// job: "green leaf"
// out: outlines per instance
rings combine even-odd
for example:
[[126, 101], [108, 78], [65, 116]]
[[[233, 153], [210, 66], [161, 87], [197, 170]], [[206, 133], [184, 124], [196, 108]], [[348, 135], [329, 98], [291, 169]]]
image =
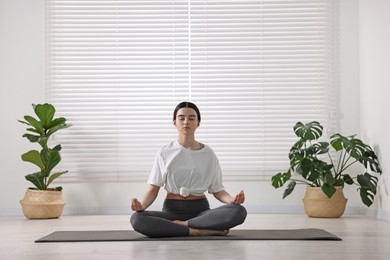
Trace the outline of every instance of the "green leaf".
[[371, 191], [375, 194], [376, 194], [376, 190], [378, 179], [377, 177], [373, 176], [366, 172], [364, 175], [361, 175], [361, 174], [357, 176], [357, 180], [359, 184], [362, 188], [367, 189]]
[[66, 120], [64, 117], [59, 117], [61, 118], [57, 118], [53, 120], [52, 120], [49, 126], [49, 128], [53, 128], [54, 127], [65, 124]]
[[43, 128], [46, 129], [48, 129], [51, 123], [55, 113], [55, 109], [53, 105], [46, 103], [44, 104], [39, 104], [34, 106], [34, 109], [36, 114], [39, 118]]
[[287, 196], [291, 194], [294, 189], [296, 185], [296, 182], [295, 181], [291, 181], [288, 185], [286, 189], [283, 194], [283, 198], [282, 196], [283, 199], [287, 197]]
[[354, 182], [351, 176], [347, 174], [344, 174], [343, 177], [344, 182], [349, 185], [355, 184], [354, 183]]
[[42, 160], [39, 152], [35, 150], [30, 150], [30, 151], [26, 153], [21, 156], [22, 160], [28, 162], [32, 163], [38, 166], [41, 170], [45, 170], [45, 166]]
[[294, 126], [294, 131], [297, 136], [306, 141], [313, 140], [315, 140], [322, 136], [323, 130], [323, 128], [318, 121], [313, 121], [306, 124], [299, 122]]
[[291, 150], [299, 149], [303, 147], [302, 146], [307, 142], [305, 140], [301, 139], [300, 139], [292, 146]]
[[304, 158], [301, 163], [297, 168], [297, 173], [301, 175], [302, 175], [302, 177], [309, 181], [314, 182], [319, 179], [319, 178], [321, 174], [321, 170], [317, 169], [319, 168], [318, 166], [321, 161], [317, 160], [311, 160], [307, 158]]
[[33, 135], [31, 134], [26, 134], [28, 133], [25, 134], [21, 137], [24, 137], [28, 139], [29, 141], [34, 143], [39, 141], [40, 140], [40, 136]]
[[337, 151], [339, 151], [343, 149], [343, 140], [346, 140], [347, 138], [339, 134], [335, 134], [330, 137], [331, 138], [330, 142], [333, 148]]
[[272, 179], [272, 186], [276, 188], [280, 188], [281, 187], [291, 178], [291, 174], [290, 171], [285, 172], [287, 173], [279, 173], [273, 176]]
[[369, 207], [371, 206], [374, 200], [374, 198], [376, 194], [376, 190], [378, 179], [377, 177], [373, 176], [368, 173], [363, 174], [365, 175], [359, 175], [357, 176], [357, 180], [360, 186], [360, 196], [364, 204]]
[[56, 150], [51, 150], [49, 154], [48, 170], [50, 171], [61, 161], [61, 157], [59, 152]]
[[317, 148], [315, 143], [314, 145], [310, 146], [305, 149], [304, 150], [304, 157], [310, 157], [315, 158], [317, 154]]
[[56, 150], [49, 150], [45, 152], [46, 151], [42, 150], [41, 155], [42, 160], [44, 161], [46, 166], [44, 171], [47, 177], [49, 176], [51, 171], [61, 160], [60, 153]]
[[49, 136], [57, 131], [61, 129], [63, 129], [67, 128], [71, 126], [70, 124], [61, 124], [63, 125], [58, 125], [51, 128], [50, 129], [47, 134], [47, 136]]
[[374, 201], [375, 194], [370, 190], [369, 189], [361, 188], [360, 189], [360, 196], [363, 203], [368, 207], [370, 207]]
[[42, 136], [45, 134], [42, 124], [34, 118], [30, 116], [26, 115], [25, 117], [24, 115], [24, 118], [32, 127], [36, 129], [38, 133]]
[[26, 131], [28, 131], [39, 134], [39, 132], [34, 128], [27, 128]]
[[321, 187], [322, 191], [326, 194], [328, 198], [331, 198], [336, 191], [336, 188], [333, 186], [326, 183], [324, 183]]
[[345, 184], [344, 180], [341, 178], [337, 178], [339, 179], [335, 179], [335, 181], [333, 185], [334, 186], [339, 186], [343, 188], [344, 188]]
[[45, 190], [46, 188], [45, 184], [44, 183], [45, 176], [44, 175], [42, 172], [37, 172], [35, 173], [26, 175], [25, 177], [26, 179], [27, 180], [31, 182], [40, 190]]
[[328, 152], [329, 150], [329, 143], [325, 142], [319, 142], [315, 144], [314, 144], [311, 146], [314, 151], [314, 153], [318, 155], [320, 154], [324, 154]]
[[25, 121], [19, 120], [17, 121], [23, 124], [25, 124], [31, 126], [31, 124]]
[[290, 160], [295, 159], [304, 158], [305, 150], [300, 148], [292, 148], [289, 153], [289, 158]]
[[365, 151], [365, 145], [361, 140], [357, 139], [352, 139], [344, 142], [344, 147], [347, 153], [357, 160], [359, 160], [362, 158]]
[[379, 162], [379, 161], [375, 153], [370, 146], [366, 145], [365, 147], [365, 151], [363, 154], [363, 155], [359, 161], [364, 165], [366, 169], [370, 169], [373, 171], [381, 174], [382, 172]]
[[62, 175], [68, 172], [69, 171], [61, 171], [63, 172], [58, 172], [51, 174], [48, 180], [48, 181], [47, 185], [51, 184], [53, 181]]
[[53, 149], [52, 147], [52, 150], [57, 151], [59, 152], [62, 148], [60, 144], [56, 145]]
[[332, 186], [335, 184], [335, 180], [331, 172], [332, 171], [327, 170], [325, 171], [324, 172], [323, 176], [324, 184], [326, 184]]

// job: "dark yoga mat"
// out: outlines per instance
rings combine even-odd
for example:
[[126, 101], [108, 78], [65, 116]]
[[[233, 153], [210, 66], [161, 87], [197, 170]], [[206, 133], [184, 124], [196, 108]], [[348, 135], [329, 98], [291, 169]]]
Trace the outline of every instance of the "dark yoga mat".
[[128, 230], [116, 230], [94, 231], [56, 231], [35, 241], [36, 243], [59, 242], [90, 242], [113, 241], [170, 241], [193, 240], [333, 240], [340, 241], [340, 238], [324, 230], [311, 228], [309, 229], [289, 229], [281, 230], [283, 229], [273, 230], [269, 229], [259, 230], [231, 230], [227, 236], [199, 236], [156, 238], [148, 238], [134, 231]]

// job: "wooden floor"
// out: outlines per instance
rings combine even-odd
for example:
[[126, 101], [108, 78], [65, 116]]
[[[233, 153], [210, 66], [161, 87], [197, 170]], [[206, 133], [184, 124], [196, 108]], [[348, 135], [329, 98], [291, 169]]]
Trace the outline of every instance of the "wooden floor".
[[362, 216], [345, 216], [339, 219], [321, 219], [309, 218], [304, 215], [296, 215], [250, 214], [244, 224], [239, 228], [252, 229], [322, 228], [342, 238], [342, 241], [197, 241], [106, 242], [56, 243], [34, 243], [35, 240], [54, 231], [65, 230], [116, 230], [131, 229], [129, 222], [129, 216], [117, 215], [82, 216], [63, 216], [59, 219], [47, 220], [28, 220], [22, 217], [0, 217], [0, 260], [16, 259], [20, 260], [51, 259], [59, 260], [64, 259], [92, 259], [96, 260], [103, 259], [118, 260], [122, 259], [157, 260], [223, 259], [236, 259], [240, 260], [249, 259], [332, 259], [362, 259], [366, 260], [383, 259], [390, 260], [390, 222]]

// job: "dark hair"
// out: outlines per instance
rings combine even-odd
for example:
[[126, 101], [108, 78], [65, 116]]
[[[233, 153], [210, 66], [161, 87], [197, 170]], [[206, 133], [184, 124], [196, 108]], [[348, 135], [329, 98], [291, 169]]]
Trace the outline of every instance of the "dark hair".
[[173, 114], [173, 120], [175, 120], [177, 115], [177, 112], [182, 108], [190, 108], [194, 109], [197, 115], [199, 123], [201, 121], [201, 117], [200, 112], [198, 108], [194, 103], [185, 101], [180, 103], [176, 106], [176, 107]]

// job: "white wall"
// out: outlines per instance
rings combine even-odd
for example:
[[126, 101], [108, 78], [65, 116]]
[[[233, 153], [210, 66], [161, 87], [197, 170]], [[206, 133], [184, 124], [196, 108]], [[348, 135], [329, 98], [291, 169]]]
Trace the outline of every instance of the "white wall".
[[[2, 186], [0, 200], [0, 215], [22, 215], [19, 200], [23, 197], [25, 190], [30, 184], [24, 180], [24, 175], [33, 171], [34, 167], [20, 160], [20, 155], [31, 148], [31, 144], [20, 137], [24, 132], [24, 126], [17, 122], [23, 115], [31, 113], [31, 103], [37, 103], [45, 101], [44, 72], [44, 0], [0, 0], [0, 95], [2, 150], [0, 158]], [[340, 77], [341, 87], [339, 97], [343, 101], [340, 106], [341, 124], [342, 132], [346, 134], [360, 133], [359, 86], [359, 30], [358, 26], [359, 16], [358, 2], [353, 0], [341, 0], [340, 5], [340, 53], [341, 57], [340, 70]], [[137, 181], [105, 182], [64, 183], [65, 214], [123, 214], [128, 212], [129, 199], [134, 196], [141, 197], [146, 186], [144, 180]], [[302, 200], [304, 189], [299, 189], [283, 201], [281, 197], [284, 190], [276, 190], [272, 187], [269, 179], [262, 179], [245, 180], [227, 179], [224, 184], [231, 193], [237, 193], [241, 189], [245, 190], [247, 197], [246, 206], [250, 212], [275, 213], [303, 213]], [[348, 187], [345, 194], [349, 199], [347, 213], [364, 213], [366, 209], [362, 204], [354, 187]], [[381, 129], [375, 124], [372, 129], [365, 129], [365, 135], [370, 138], [372, 143], [378, 141], [371, 136], [380, 133], [371, 133]], [[155, 204], [155, 208], [159, 208], [162, 201], [162, 195]], [[213, 206], [217, 204], [214, 199], [210, 199]], [[362, 102], [367, 106], [366, 101], [362, 96]], [[380, 148], [383, 156], [384, 148]]]
[[370, 142], [374, 148], [379, 154], [382, 164], [383, 176], [380, 181], [379, 211], [378, 214], [379, 218], [390, 220], [390, 178], [389, 174], [390, 166], [390, 123], [388, 111], [390, 94], [389, 90], [390, 82], [390, 32], [389, 28], [390, 20], [390, 1], [386, 0], [360, 0], [359, 13], [360, 17], [359, 21], [360, 45], [360, 75], [361, 97], [361, 114], [362, 136]]
[[0, 175], [1, 179], [0, 198], [0, 214], [14, 214], [20, 212], [19, 201], [27, 186], [24, 176], [28, 168], [25, 164], [21, 162], [20, 155], [32, 147], [21, 138], [24, 128], [16, 121], [31, 109], [31, 103], [38, 103], [44, 101], [45, 94], [44, 81], [44, 11], [43, 0], [35, 1], [24, 1], [0, 0], [0, 103], [1, 123], [0, 130], [1, 136]]

